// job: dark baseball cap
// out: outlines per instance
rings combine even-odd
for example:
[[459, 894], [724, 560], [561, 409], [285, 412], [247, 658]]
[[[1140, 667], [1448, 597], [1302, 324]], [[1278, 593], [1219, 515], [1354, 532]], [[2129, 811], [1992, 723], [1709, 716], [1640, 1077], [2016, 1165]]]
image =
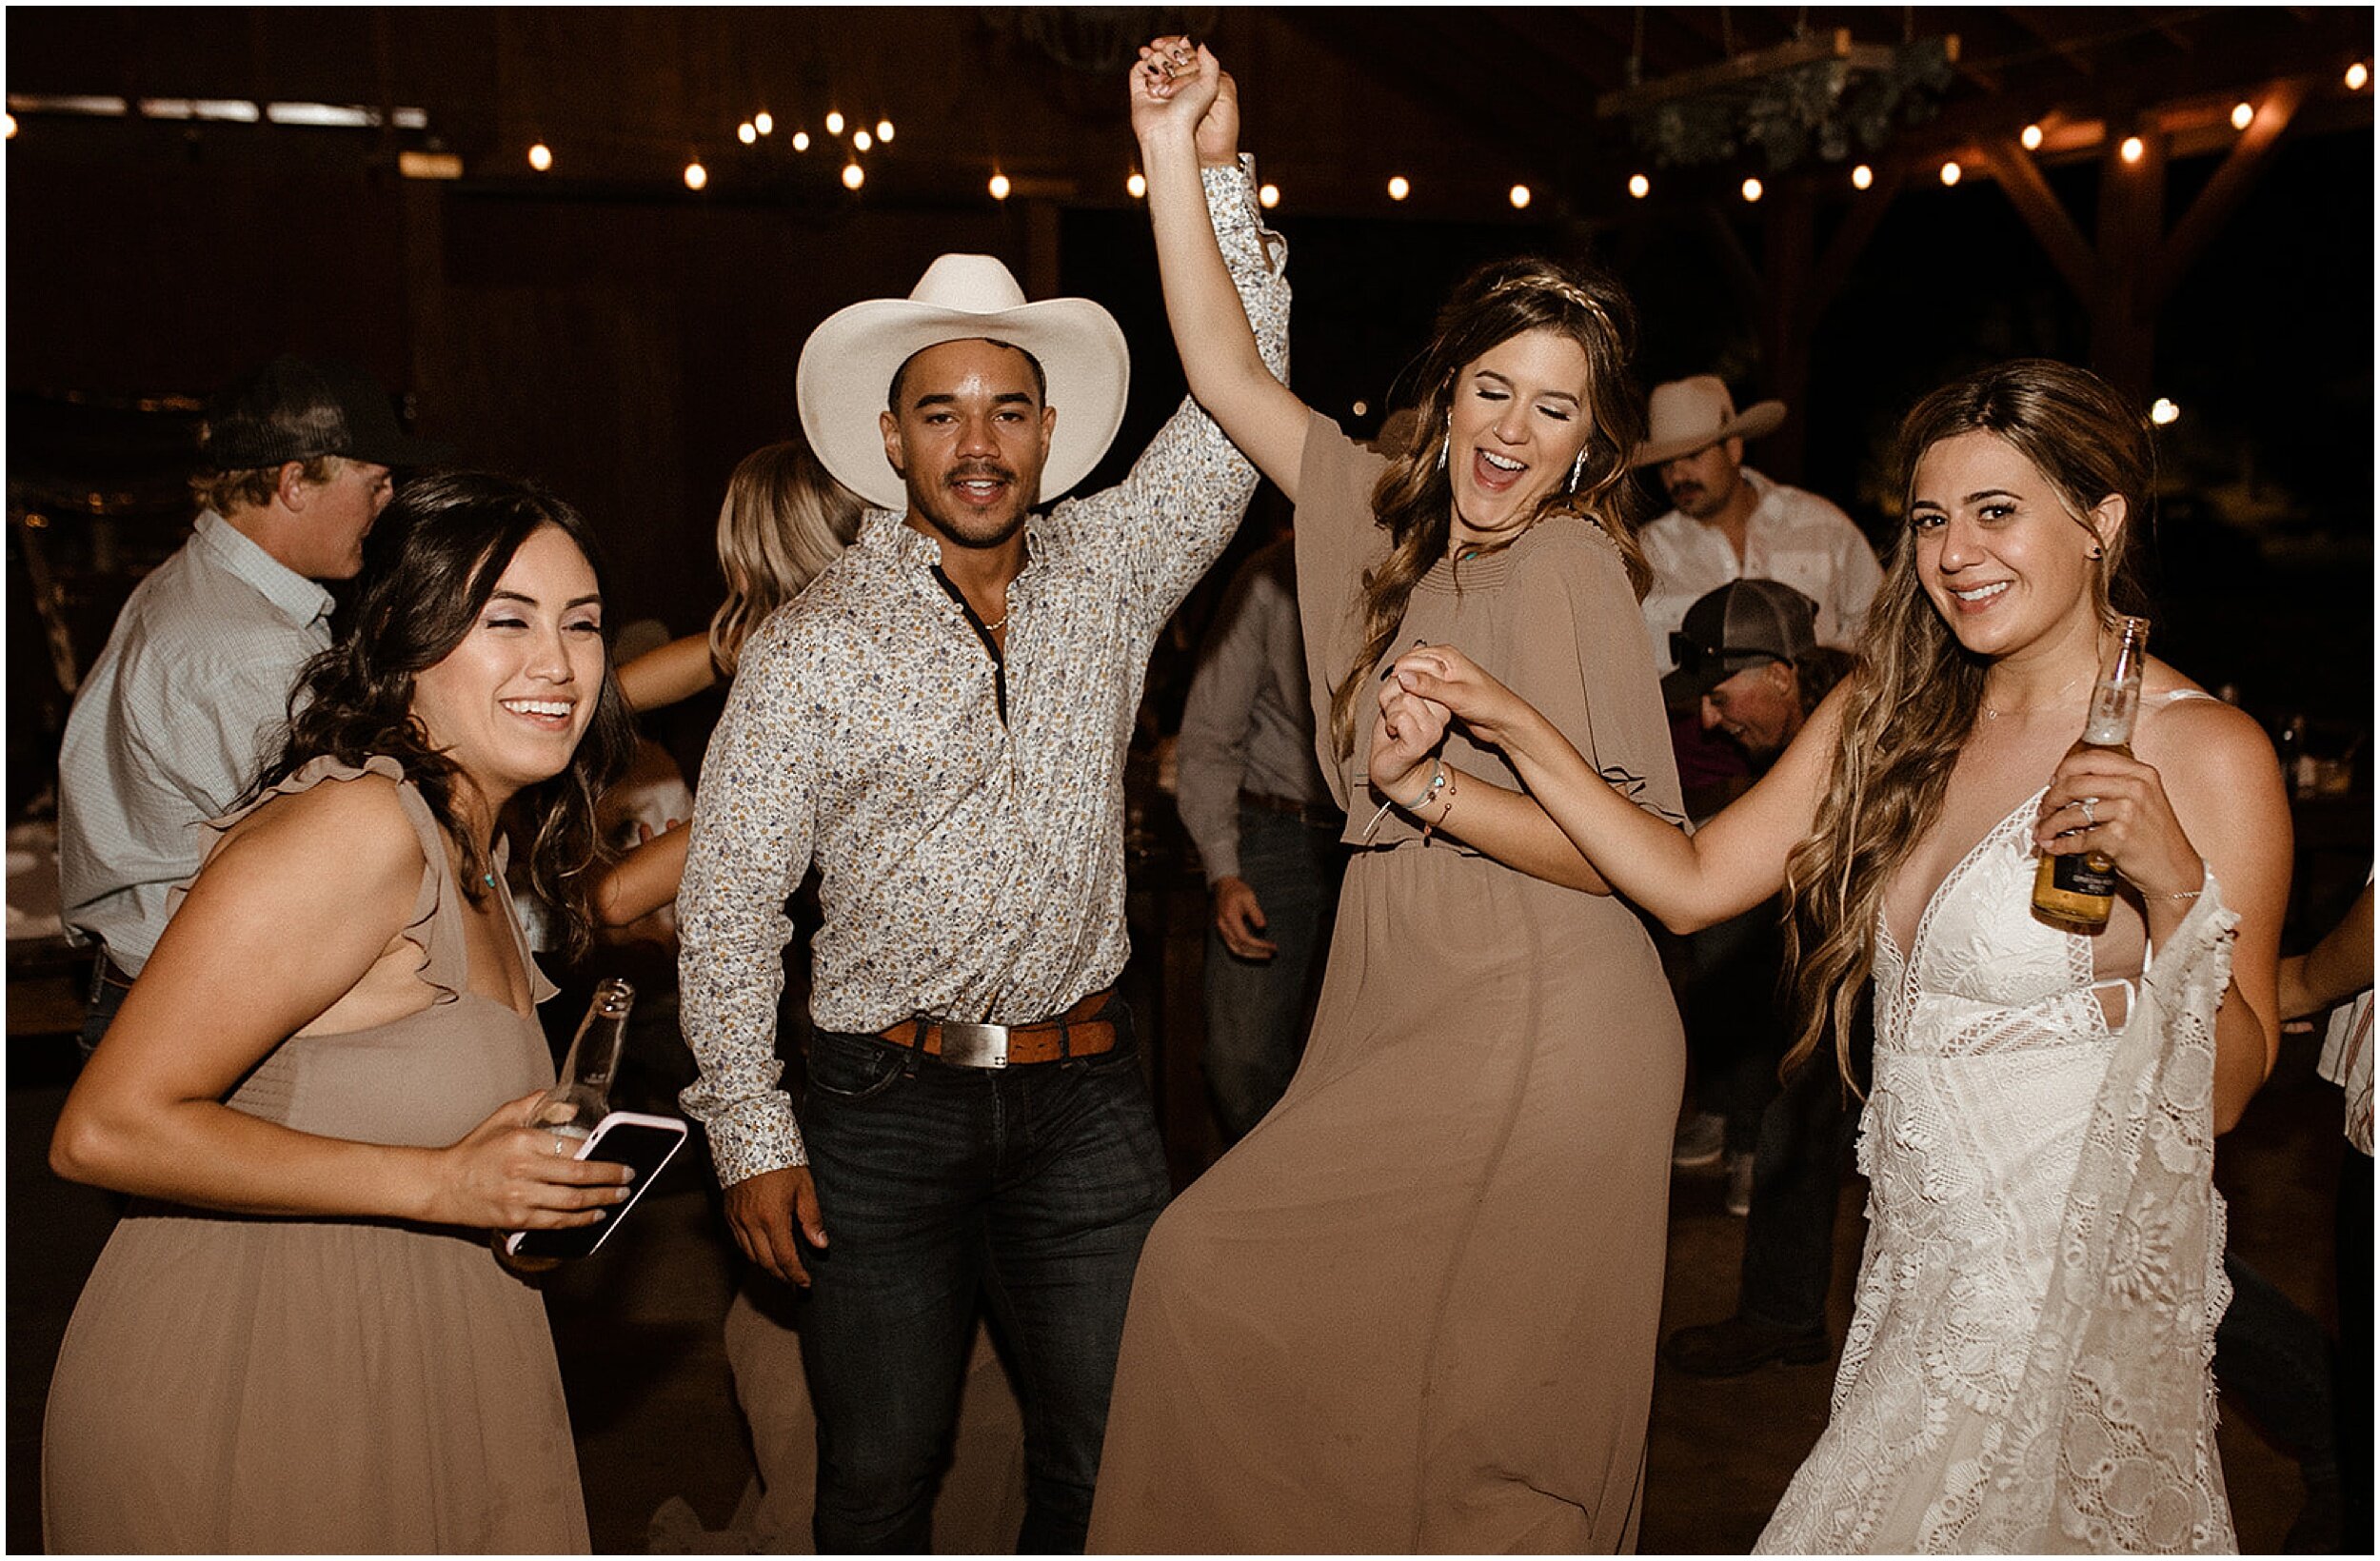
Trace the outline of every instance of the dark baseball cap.
[[387, 391], [361, 368], [341, 361], [283, 355], [226, 386], [208, 405], [201, 440], [201, 460], [214, 471], [235, 471], [268, 467], [326, 455], [336, 455], [392, 467], [442, 464], [452, 458], [451, 446], [407, 436], [398, 425]]
[[1770, 579], [1740, 579], [1701, 596], [1686, 612], [1681, 629], [1671, 634], [1669, 649], [1676, 666], [1662, 682], [1664, 700], [1675, 704], [1692, 703], [1739, 671], [1773, 661], [1791, 663], [1814, 648], [1817, 603], [1797, 589]]

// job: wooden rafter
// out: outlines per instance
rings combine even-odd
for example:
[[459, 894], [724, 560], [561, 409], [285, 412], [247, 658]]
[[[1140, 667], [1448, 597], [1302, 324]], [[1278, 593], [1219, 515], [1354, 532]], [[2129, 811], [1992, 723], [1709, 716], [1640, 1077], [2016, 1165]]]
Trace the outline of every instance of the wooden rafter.
[[2033, 160], [2013, 138], [2000, 137], [1984, 140], [1979, 146], [1993, 175], [2071, 288], [2083, 300], [2096, 297], [2102, 282], [2100, 258], [2048, 186]]
[[2191, 266], [2242, 201], [2268, 162], [2272, 148], [2288, 128], [2307, 96], [2308, 85], [2302, 78], [2276, 83], [2265, 92], [2253, 119], [2160, 248], [2148, 292], [2152, 306], [2163, 304]]

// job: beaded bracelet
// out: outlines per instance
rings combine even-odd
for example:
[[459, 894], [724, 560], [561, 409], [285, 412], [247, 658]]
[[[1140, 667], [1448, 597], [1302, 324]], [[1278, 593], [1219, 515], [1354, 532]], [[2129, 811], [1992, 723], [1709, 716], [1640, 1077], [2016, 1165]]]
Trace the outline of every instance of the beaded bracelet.
[[1414, 813], [1434, 801], [1448, 783], [1449, 776], [1441, 761], [1434, 761], [1434, 773], [1423, 792], [1411, 802], [1398, 802], [1397, 806], [1402, 811]]

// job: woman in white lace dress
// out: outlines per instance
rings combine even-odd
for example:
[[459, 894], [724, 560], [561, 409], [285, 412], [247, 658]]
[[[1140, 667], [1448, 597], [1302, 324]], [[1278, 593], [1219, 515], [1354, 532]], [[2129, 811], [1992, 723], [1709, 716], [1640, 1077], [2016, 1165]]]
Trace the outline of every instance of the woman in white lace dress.
[[[2152, 659], [2132, 753], [2072, 752], [2113, 614], [2110, 599], [2153, 472], [2150, 428], [2140, 412], [2088, 372], [2038, 360], [2001, 365], [1934, 392], [1903, 422], [1908, 516], [1870, 622], [1861, 668], [1828, 699], [1761, 784], [1690, 839], [1617, 799], [1538, 716], [1450, 646], [1411, 652], [1380, 697], [1391, 721], [1425, 744], [1451, 716], [1508, 755], [1537, 797], [1614, 885], [1681, 932], [1739, 913], [1784, 886], [1793, 900], [1799, 1060], [1830, 1036], [1848, 1080], [1851, 1006], [1874, 978], [1877, 1036], [1859, 1162], [1871, 1180], [1870, 1235], [1829, 1425], [1761, 1538], [1761, 1549], [1808, 1552], [2235, 1549], [2213, 1435], [2212, 1330], [2228, 1298], [2211, 1148], [2267, 1076], [2276, 1045], [2275, 966], [2291, 855], [2290, 820], [2271, 745], [2254, 722]], [[2110, 926], [2087, 937], [2034, 919], [2029, 899], [2037, 853], [2111, 855], [2125, 879]]]

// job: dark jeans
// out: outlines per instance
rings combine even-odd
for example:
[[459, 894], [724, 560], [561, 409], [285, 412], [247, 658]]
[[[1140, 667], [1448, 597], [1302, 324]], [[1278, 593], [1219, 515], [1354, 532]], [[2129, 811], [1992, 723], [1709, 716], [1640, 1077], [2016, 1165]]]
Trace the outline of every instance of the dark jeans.
[[804, 1255], [813, 1280], [802, 1345], [819, 1425], [815, 1541], [819, 1552], [930, 1551], [932, 1501], [950, 1441], [980, 1295], [989, 1306], [1018, 1374], [1026, 1436], [1027, 1512], [1017, 1545], [1021, 1553], [1082, 1550], [1130, 1284], [1142, 1241], [1171, 1190], [1129, 1011], [1115, 1004], [1119, 1048], [1092, 1058], [987, 1070], [952, 1067], [865, 1037], [819, 1032], [811, 1042], [803, 1122], [829, 1245]]
[[2218, 1325], [2212, 1371], [2225, 1404], [2244, 1411], [2278, 1449], [2297, 1461], [2310, 1486], [2336, 1479], [2338, 1469], [2332, 1385], [2337, 1365], [2334, 1347], [2318, 1323], [2286, 1294], [2234, 1254], [2227, 1254], [2223, 1265], [2233, 1285], [2233, 1299]]
[[1833, 1052], [1823, 1046], [1790, 1077], [1762, 1115], [1755, 1161], [1754, 1191], [1741, 1270], [1738, 1314], [1748, 1318], [1794, 1329], [1823, 1329], [1834, 1265], [1834, 1235], [1844, 1162], [1859, 1120], [1860, 1100], [1846, 1091]]
[[1775, 1068], [1788, 1041], [1777, 986], [1783, 956], [1780, 899], [1773, 899], [1745, 913], [1687, 936], [1679, 997], [1699, 1110], [1726, 1118], [1725, 1149], [1737, 1153], [1756, 1151], [1767, 1105], [1776, 1092]]
[[2348, 1145], [2339, 1184], [2336, 1220], [2339, 1342], [2337, 1390], [2333, 1402], [2337, 1418], [2336, 1455], [2341, 1472], [2341, 1548], [2344, 1554], [2371, 1553], [2373, 1539], [2373, 1160]]
[[88, 1059], [111, 1025], [129, 988], [111, 969], [104, 955], [96, 956], [92, 977], [87, 996], [86, 1018], [78, 1041], [82, 1057]]
[[1266, 921], [1264, 936], [1279, 945], [1270, 960], [1246, 960], [1227, 950], [1210, 917], [1202, 978], [1206, 1033], [1200, 1058], [1225, 1148], [1243, 1136], [1278, 1101], [1295, 1072], [1304, 1042], [1300, 1026], [1309, 981], [1327, 945], [1344, 859], [1337, 829], [1315, 827], [1298, 817], [1242, 806], [1239, 811], [1240, 874], [1256, 894]]

